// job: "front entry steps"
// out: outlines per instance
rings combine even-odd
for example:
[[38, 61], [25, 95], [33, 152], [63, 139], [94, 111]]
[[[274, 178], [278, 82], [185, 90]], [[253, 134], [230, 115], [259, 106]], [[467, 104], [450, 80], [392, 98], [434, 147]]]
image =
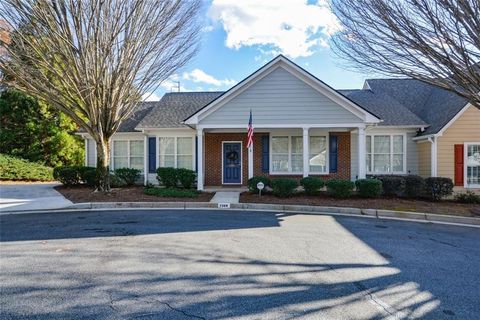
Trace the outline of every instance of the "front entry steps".
[[218, 191], [210, 201], [210, 203], [239, 203], [240, 191]]

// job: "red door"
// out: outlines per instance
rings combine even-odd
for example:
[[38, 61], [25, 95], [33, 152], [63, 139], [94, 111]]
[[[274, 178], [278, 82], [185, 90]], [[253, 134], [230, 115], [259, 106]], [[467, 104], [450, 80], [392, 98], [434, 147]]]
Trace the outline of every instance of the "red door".
[[462, 144], [456, 144], [454, 149], [455, 157], [454, 163], [455, 169], [454, 168], [455, 174], [455, 185], [458, 186], [463, 186], [464, 184], [464, 145]]

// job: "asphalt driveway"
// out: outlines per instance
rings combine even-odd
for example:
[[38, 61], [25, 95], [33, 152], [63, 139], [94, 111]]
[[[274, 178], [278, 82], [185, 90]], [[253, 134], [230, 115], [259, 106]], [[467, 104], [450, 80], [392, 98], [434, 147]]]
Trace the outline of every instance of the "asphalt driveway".
[[1, 247], [0, 306], [0, 319], [411, 319], [480, 319], [480, 229], [361, 218], [306, 215], [287, 215], [265, 212], [219, 211], [163, 211], [139, 210], [66, 213], [7, 215], [0, 216]]

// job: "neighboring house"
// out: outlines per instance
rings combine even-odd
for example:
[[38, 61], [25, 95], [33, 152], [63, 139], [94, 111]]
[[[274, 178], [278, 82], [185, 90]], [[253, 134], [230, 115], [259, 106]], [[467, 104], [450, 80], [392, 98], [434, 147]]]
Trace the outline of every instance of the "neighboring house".
[[[359, 179], [372, 174], [418, 174], [424, 177], [441, 176], [452, 178], [457, 186], [468, 188], [480, 188], [480, 111], [455, 94], [419, 81], [410, 79], [381, 79], [367, 80], [361, 90], [335, 90], [283, 56], [278, 56], [226, 92], [200, 92], [166, 93], [159, 102], [143, 102], [113, 137], [111, 168], [132, 167], [142, 170], [144, 181], [156, 183], [156, 167], [182, 167], [196, 170], [198, 175], [198, 189], [202, 190], [206, 186], [245, 185], [249, 177], [263, 175], [300, 178], [311, 175], [327, 178]], [[87, 135], [83, 134], [86, 140], [86, 163], [91, 166], [95, 165], [95, 144]], [[253, 115], [254, 135], [253, 153], [247, 151], [247, 127], [250, 109]]]

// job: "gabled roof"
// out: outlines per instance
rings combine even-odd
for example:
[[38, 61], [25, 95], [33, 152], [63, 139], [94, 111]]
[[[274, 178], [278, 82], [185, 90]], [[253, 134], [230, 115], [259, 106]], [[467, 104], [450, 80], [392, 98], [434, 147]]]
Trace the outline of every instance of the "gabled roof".
[[137, 129], [158, 128], [173, 128], [184, 127], [183, 119], [193, 114], [219, 96], [224, 92], [182, 92], [180, 93], [166, 93], [159, 102], [154, 102], [154, 106], [151, 110], [136, 127]]
[[372, 123], [378, 123], [382, 121], [378, 116], [354, 102], [344, 95], [341, 94], [316, 77], [287, 58], [283, 55], [279, 55], [240, 82], [188, 117], [183, 121], [187, 124], [197, 124], [200, 116], [201, 117], [218, 108], [223, 104], [229, 101], [274, 70], [279, 66], [283, 67], [300, 78], [306, 83], [346, 109], [360, 117], [364, 118], [365, 122]]
[[371, 91], [377, 93], [391, 97], [404, 107], [409, 110], [429, 125], [420, 135], [428, 135], [437, 133], [459, 112], [468, 104], [467, 100], [454, 93], [439, 87], [414, 79], [372, 79], [366, 81]]

